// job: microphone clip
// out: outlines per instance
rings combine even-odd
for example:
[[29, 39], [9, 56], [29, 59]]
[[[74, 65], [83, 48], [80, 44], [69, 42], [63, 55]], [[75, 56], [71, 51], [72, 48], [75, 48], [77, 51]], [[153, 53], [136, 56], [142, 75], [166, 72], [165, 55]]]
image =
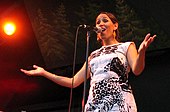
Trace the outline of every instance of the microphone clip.
[[79, 27], [81, 27], [87, 30], [88, 31], [93, 31], [97, 33], [101, 33], [102, 32], [102, 28], [98, 27], [93, 27], [89, 25], [83, 24], [85, 25], [79, 25]]

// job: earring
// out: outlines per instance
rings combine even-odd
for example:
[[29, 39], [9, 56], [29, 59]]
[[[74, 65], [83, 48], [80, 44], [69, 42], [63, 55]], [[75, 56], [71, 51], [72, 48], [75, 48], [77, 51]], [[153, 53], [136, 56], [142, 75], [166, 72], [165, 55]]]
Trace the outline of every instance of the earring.
[[113, 33], [114, 39], [116, 36], [116, 31], [114, 31]]

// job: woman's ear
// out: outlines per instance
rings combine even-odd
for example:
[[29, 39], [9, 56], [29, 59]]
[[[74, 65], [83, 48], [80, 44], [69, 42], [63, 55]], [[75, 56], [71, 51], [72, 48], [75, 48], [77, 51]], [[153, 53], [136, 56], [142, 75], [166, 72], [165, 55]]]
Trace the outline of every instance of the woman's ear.
[[118, 23], [116, 23], [112, 24], [114, 25], [114, 30], [117, 30], [118, 28]]

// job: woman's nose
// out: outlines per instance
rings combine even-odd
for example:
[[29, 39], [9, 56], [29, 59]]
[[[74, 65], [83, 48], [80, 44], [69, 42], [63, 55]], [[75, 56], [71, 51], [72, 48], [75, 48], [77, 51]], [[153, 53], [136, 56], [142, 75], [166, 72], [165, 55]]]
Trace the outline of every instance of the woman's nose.
[[99, 26], [102, 27], [100, 26], [104, 26], [104, 22], [100, 22]]

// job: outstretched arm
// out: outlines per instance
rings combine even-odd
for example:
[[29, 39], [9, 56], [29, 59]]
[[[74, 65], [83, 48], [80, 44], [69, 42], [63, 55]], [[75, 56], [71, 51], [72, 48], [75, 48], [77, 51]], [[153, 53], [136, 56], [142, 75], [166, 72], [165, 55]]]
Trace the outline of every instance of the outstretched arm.
[[128, 57], [129, 64], [131, 67], [132, 71], [135, 75], [139, 75], [143, 70], [145, 66], [145, 54], [146, 50], [153, 41], [156, 36], [157, 35], [151, 36], [149, 35], [151, 34], [147, 34], [145, 37], [145, 38], [141, 44], [140, 45], [138, 51], [137, 50], [135, 44], [131, 44], [129, 47], [127, 54], [127, 59]]
[[[74, 88], [78, 86], [84, 81], [84, 77], [86, 68], [86, 62], [83, 66], [75, 76], [71, 78], [66, 77], [57, 75], [55, 74], [53, 74], [45, 70], [41, 67], [34, 65], [33, 66], [34, 70], [27, 70], [21, 69], [22, 72], [29, 76], [42, 76], [62, 86], [69, 87], [71, 88], [72, 87]], [[73, 86], [72, 85], [72, 81], [74, 81]], [[87, 75], [87, 79], [89, 76], [89, 75]], [[88, 69], [88, 74], [89, 74], [89, 70]]]

